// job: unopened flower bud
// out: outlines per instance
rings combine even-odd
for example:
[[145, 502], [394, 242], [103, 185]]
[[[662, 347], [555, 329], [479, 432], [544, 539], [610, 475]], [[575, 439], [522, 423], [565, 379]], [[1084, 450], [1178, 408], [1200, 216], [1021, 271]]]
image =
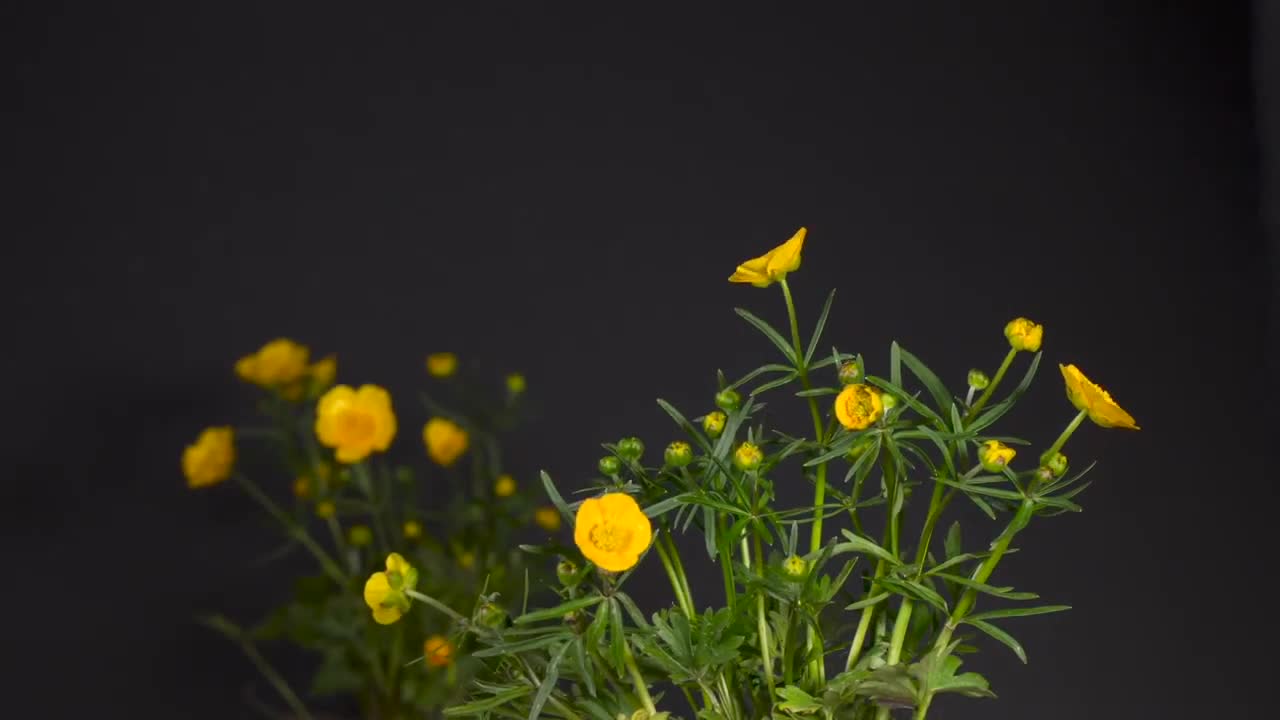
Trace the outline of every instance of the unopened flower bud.
[[881, 393], [880, 397], [884, 413], [886, 414], [898, 405], [898, 401], [896, 397], [889, 393]]
[[982, 371], [978, 369], [971, 369], [968, 374], [968, 385], [976, 390], [985, 390], [989, 385], [990, 381], [988, 376]]
[[664, 452], [664, 461], [669, 467], [679, 468], [687, 466], [692, 461], [693, 455], [691, 447], [687, 442], [679, 441], [674, 441], [668, 445]]
[[579, 568], [574, 562], [564, 559], [557, 563], [556, 570], [556, 574], [560, 583], [566, 587], [572, 587], [577, 585], [579, 581], [578, 574]]
[[802, 557], [792, 554], [784, 560], [782, 567], [788, 577], [798, 580], [804, 578], [807, 573], [807, 563]]
[[724, 389], [717, 393], [715, 397], [715, 405], [725, 412], [731, 412], [740, 408], [741, 396], [735, 389]]
[[986, 471], [999, 473], [1012, 461], [1016, 454], [1015, 450], [996, 440], [988, 440], [983, 445], [979, 452], [980, 463]]
[[1042, 458], [1042, 464], [1056, 477], [1060, 477], [1065, 474], [1068, 468], [1068, 462], [1066, 456], [1060, 452], [1056, 452], [1048, 458]]
[[353, 525], [348, 532], [348, 539], [351, 545], [357, 547], [365, 547], [371, 544], [373, 540], [373, 535], [371, 530], [368, 526], [362, 525]]
[[838, 371], [838, 379], [844, 385], [850, 385], [860, 383], [864, 380], [864, 371], [860, 363], [853, 361], [842, 364]]
[[499, 628], [505, 625], [507, 614], [503, 608], [492, 602], [486, 600], [481, 603], [477, 609], [475, 615], [475, 621], [481, 625], [492, 628]]
[[598, 462], [598, 469], [601, 474], [608, 476], [616, 475], [620, 472], [622, 465], [618, 457], [610, 455], [601, 458]]
[[324, 519], [332, 518], [336, 513], [336, 505], [331, 501], [326, 500], [318, 503], [315, 507], [315, 513], [319, 518]]
[[1006, 326], [1004, 332], [1013, 350], [1020, 351], [1037, 352], [1040, 348], [1043, 336], [1043, 327], [1026, 318], [1019, 317], [1009, 322]]
[[517, 373], [511, 373], [506, 378], [506, 384], [508, 392], [512, 395], [519, 395], [525, 392], [527, 385], [525, 377], [521, 374]]
[[733, 464], [739, 469], [747, 472], [756, 470], [760, 465], [763, 460], [764, 455], [758, 446], [750, 442], [743, 442], [736, 450], [733, 457]]
[[619, 456], [625, 460], [633, 462], [638, 461], [644, 453], [644, 445], [642, 441], [635, 437], [628, 437], [619, 441], [617, 447], [617, 452]]
[[705, 416], [703, 423], [703, 428], [707, 435], [712, 438], [718, 438], [724, 431], [727, 421], [727, 417], [724, 412], [714, 411]]
[[422, 525], [418, 521], [412, 520], [406, 520], [402, 529], [404, 537], [408, 540], [415, 540], [421, 538], [423, 531]]

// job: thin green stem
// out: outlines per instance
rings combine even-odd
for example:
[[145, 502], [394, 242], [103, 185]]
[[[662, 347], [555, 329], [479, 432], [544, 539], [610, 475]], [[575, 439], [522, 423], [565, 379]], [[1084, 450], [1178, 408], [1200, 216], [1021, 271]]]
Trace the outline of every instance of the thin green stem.
[[645, 710], [651, 715], [656, 714], [657, 710], [648, 691], [647, 685], [638, 667], [632, 654], [628, 643], [624, 639], [623, 646], [623, 659], [633, 683], [633, 687]]
[[1059, 452], [1068, 440], [1081, 424], [1087, 416], [1087, 411], [1081, 410], [1071, 421], [1053, 444], [1041, 457], [1048, 458]]
[[674, 538], [669, 529], [665, 535], [668, 547], [674, 567], [685, 597], [688, 603], [691, 613], [690, 618], [697, 610], [696, 605], [693, 600], [690, 585], [682, 561], [678, 548], [675, 543]]
[[[803, 389], [807, 391], [812, 389], [804, 356], [795, 304], [785, 276], [779, 283], [782, 289], [787, 310], [793, 347], [796, 358], [795, 364]], [[826, 479], [826, 462], [817, 467], [814, 496], [815, 516], [812, 528], [810, 553], [817, 553], [821, 547], [823, 515], [822, 508], [825, 503]], [[808, 397], [808, 403], [814, 426], [815, 442], [822, 443], [824, 436], [824, 429], [821, 412], [818, 407], [816, 398]]]
[[268, 513], [285, 528], [290, 537], [295, 539], [315, 557], [325, 572], [340, 586], [345, 587], [349, 579], [341, 568], [307, 532], [304, 528], [295, 522], [282, 510], [259, 488], [244, 475], [237, 473], [235, 477], [237, 481], [251, 497], [266, 509]]
[[686, 617], [691, 619], [694, 613], [691, 603], [685, 594], [684, 589], [678, 576], [673, 561], [661, 534], [655, 545], [662, 564], [667, 574], [681, 611]]
[[[772, 705], [776, 693], [773, 666], [770, 647], [772, 642], [767, 621], [765, 594], [762, 590], [757, 590], [757, 619], [759, 644], [761, 653], [762, 669], [765, 676], [768, 690], [769, 705]], [[763, 575], [765, 561], [761, 539], [756, 534], [755, 543], [757, 561]]]
[[966, 414], [963, 419], [966, 424], [978, 413], [994, 393], [1000, 383], [1007, 372], [1018, 352], [1016, 349], [1010, 349], [994, 376], [975, 404], [972, 405]]
[[932, 700], [933, 695], [931, 693], [926, 695], [924, 699], [918, 707], [913, 720], [925, 720], [928, 711]]

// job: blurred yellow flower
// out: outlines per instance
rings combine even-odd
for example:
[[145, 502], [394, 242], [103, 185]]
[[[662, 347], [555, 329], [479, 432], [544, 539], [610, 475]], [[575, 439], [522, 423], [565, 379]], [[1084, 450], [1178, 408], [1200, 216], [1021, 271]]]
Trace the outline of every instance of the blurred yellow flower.
[[403, 534], [406, 539], [411, 540], [419, 539], [423, 533], [423, 529], [421, 524], [414, 520], [407, 520], [403, 525]]
[[1019, 351], [1038, 352], [1041, 346], [1043, 335], [1043, 327], [1026, 318], [1019, 317], [1009, 322], [1006, 326], [1004, 331], [1012, 349]]
[[310, 378], [310, 391], [313, 395], [317, 395], [332, 386], [335, 380], [337, 371], [337, 364], [336, 355], [331, 354], [311, 365], [308, 370]]
[[276, 388], [291, 384], [301, 379], [307, 371], [309, 351], [306, 347], [284, 337], [270, 341], [256, 352], [238, 360], [235, 366], [236, 374], [243, 380], [267, 388]]
[[534, 520], [537, 525], [548, 531], [554, 532], [560, 530], [562, 519], [560, 513], [556, 508], [549, 506], [542, 506], [534, 510]]
[[845, 386], [835, 400], [835, 411], [838, 421], [846, 428], [852, 430], [865, 429], [878, 420], [883, 412], [883, 402], [879, 392], [865, 384], [856, 383]]
[[301, 476], [296, 478], [293, 484], [292, 489], [294, 496], [300, 499], [305, 499], [310, 497], [312, 493], [312, 482], [310, 478], [305, 476]]
[[649, 519], [631, 496], [624, 493], [608, 493], [597, 498], [589, 498], [580, 505], [575, 520], [574, 537], [575, 543], [585, 557], [602, 569], [611, 572], [622, 572], [635, 566], [652, 541], [652, 527]]
[[1089, 418], [1099, 426], [1110, 428], [1139, 429], [1134, 418], [1117, 404], [1107, 391], [1091, 381], [1073, 364], [1059, 365], [1066, 385], [1068, 398], [1078, 410], [1086, 412]]
[[436, 463], [444, 467], [451, 466], [467, 450], [469, 443], [469, 434], [461, 427], [452, 421], [445, 418], [436, 417], [429, 420], [423, 428], [423, 437], [428, 456]]
[[454, 644], [446, 637], [439, 635], [433, 635], [424, 640], [424, 659], [427, 666], [434, 668], [443, 667], [449, 665], [456, 651]]
[[766, 287], [784, 278], [789, 273], [800, 268], [802, 247], [807, 233], [807, 229], [802, 226], [790, 239], [761, 256], [749, 260], [739, 265], [728, 281], [738, 283], [749, 283], [756, 287]]
[[373, 535], [371, 529], [365, 525], [353, 525], [348, 531], [348, 540], [351, 545], [357, 547], [364, 547], [373, 543]]
[[325, 500], [316, 504], [315, 509], [315, 514], [322, 519], [328, 519], [334, 517], [336, 513], [336, 505], [331, 501]]
[[426, 358], [426, 365], [427, 371], [432, 377], [443, 378], [451, 376], [455, 374], [458, 364], [458, 358], [454, 353], [446, 352], [429, 354]]
[[217, 484], [227, 479], [231, 474], [236, 457], [233, 428], [226, 426], [205, 428], [195, 442], [184, 449], [181, 460], [182, 468], [188, 487], [193, 489]]
[[1016, 450], [996, 440], [989, 440], [984, 442], [979, 452], [980, 463], [984, 469], [990, 472], [1000, 472], [1015, 458]]
[[526, 391], [526, 380], [523, 374], [517, 373], [511, 373], [506, 378], [506, 383], [509, 394], [518, 395]]
[[374, 572], [368, 579], [364, 587], [363, 596], [366, 603], [372, 610], [374, 620], [380, 624], [391, 624], [400, 619], [409, 608], [411, 602], [404, 591], [415, 589], [419, 574], [399, 553], [391, 553], [386, 559], [386, 572]]
[[508, 474], [502, 474], [496, 480], [494, 486], [494, 492], [496, 496], [505, 498], [511, 496], [516, 492], [517, 486], [513, 477]]
[[363, 385], [357, 391], [346, 385], [338, 385], [326, 392], [319, 400], [316, 411], [315, 431], [320, 443], [335, 450], [336, 459], [343, 463], [357, 463], [375, 451], [386, 451], [395, 435], [397, 425], [390, 398], [386, 390], [376, 385]]

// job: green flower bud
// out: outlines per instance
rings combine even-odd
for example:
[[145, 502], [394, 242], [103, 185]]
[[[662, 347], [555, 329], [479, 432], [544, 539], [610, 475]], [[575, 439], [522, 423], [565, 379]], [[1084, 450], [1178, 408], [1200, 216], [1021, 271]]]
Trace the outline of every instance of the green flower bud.
[[638, 461], [644, 453], [644, 445], [642, 441], [634, 437], [628, 437], [619, 441], [617, 447], [617, 452], [620, 457], [628, 461]]
[[1054, 477], [1060, 477], [1065, 474], [1068, 468], [1068, 462], [1066, 457], [1062, 452], [1057, 452], [1047, 458], [1042, 458], [1042, 464], [1052, 473]]
[[348, 540], [351, 545], [357, 547], [366, 547], [373, 543], [373, 535], [371, 530], [368, 526], [362, 525], [353, 525], [348, 532]]
[[710, 438], [718, 438], [724, 431], [727, 420], [725, 413], [718, 411], [714, 411], [705, 416], [703, 423], [703, 429]]
[[740, 408], [741, 396], [737, 391], [732, 389], [724, 389], [717, 393], [715, 397], [715, 405], [725, 412], [731, 412]]
[[793, 554], [785, 559], [782, 566], [784, 571], [788, 577], [797, 580], [803, 579], [807, 573], [807, 563], [802, 557]]
[[763, 460], [764, 455], [758, 446], [750, 442], [744, 442], [735, 450], [733, 458], [733, 464], [739, 469], [745, 471], [753, 471], [757, 469]]
[[881, 392], [880, 397], [884, 415], [886, 414], [898, 405], [898, 401], [895, 396], [887, 392]]
[[976, 390], [985, 390], [989, 385], [990, 381], [987, 375], [979, 369], [971, 369], [968, 374], [968, 385]]
[[557, 578], [562, 585], [566, 587], [572, 587], [577, 585], [579, 581], [578, 575], [579, 569], [575, 562], [564, 559], [557, 564], [556, 569]]
[[849, 385], [861, 383], [864, 378], [864, 371], [861, 365], [854, 361], [842, 364], [838, 371], [838, 378], [841, 383], [845, 385]]
[[856, 461], [872, 448], [874, 441], [868, 437], [862, 437], [856, 441], [850, 448], [846, 455], [847, 459], [851, 461]]
[[686, 442], [680, 441], [676, 441], [669, 444], [664, 453], [664, 461], [669, 467], [680, 468], [689, 465], [693, 457], [691, 446]]
[[598, 468], [601, 473], [607, 476], [617, 475], [621, 470], [622, 464], [618, 457], [614, 456], [604, 456], [598, 462]]
[[489, 601], [485, 601], [480, 604], [476, 611], [474, 620], [477, 624], [492, 628], [500, 628], [504, 626], [507, 618], [507, 612], [501, 607]]
[[1039, 467], [1034, 471], [1035, 483], [1041, 486], [1051, 483], [1053, 479], [1053, 473], [1046, 467]]

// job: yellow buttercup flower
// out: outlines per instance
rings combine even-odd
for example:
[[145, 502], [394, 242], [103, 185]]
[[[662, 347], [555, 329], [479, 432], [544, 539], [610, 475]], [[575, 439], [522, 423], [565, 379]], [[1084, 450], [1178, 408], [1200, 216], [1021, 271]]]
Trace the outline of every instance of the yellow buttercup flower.
[[1043, 337], [1043, 327], [1026, 318], [1019, 317], [1009, 322], [1005, 328], [1005, 335], [1013, 349], [1019, 351], [1038, 352], [1041, 346]]
[[184, 449], [181, 460], [182, 468], [188, 487], [193, 489], [217, 484], [227, 479], [231, 474], [236, 457], [234, 441], [234, 433], [231, 427], [223, 426], [207, 428], [201, 432], [196, 441]]
[[322, 519], [328, 519], [334, 517], [336, 513], [336, 505], [331, 501], [325, 500], [316, 504], [315, 509], [315, 514]]
[[856, 383], [845, 386], [835, 400], [835, 411], [838, 421], [845, 427], [851, 430], [860, 430], [868, 427], [879, 419], [885, 409], [879, 392], [865, 384]]
[[750, 442], [743, 442], [735, 451], [733, 458], [734, 465], [739, 469], [745, 471], [753, 471], [759, 467], [764, 458], [764, 454], [758, 446]]
[[432, 635], [424, 641], [424, 661], [430, 667], [437, 668], [449, 665], [456, 651], [454, 644], [446, 637], [439, 635]]
[[703, 428], [707, 435], [712, 438], [718, 438], [724, 431], [727, 421], [727, 417], [725, 413], [717, 410], [710, 413], [705, 416], [703, 422]]
[[802, 248], [807, 231], [803, 226], [790, 239], [761, 256], [749, 260], [739, 265], [728, 281], [738, 283], [749, 283], [756, 287], [766, 287], [784, 278], [789, 273], [800, 268]]
[[366, 603], [371, 609], [375, 621], [380, 624], [391, 624], [400, 619], [409, 608], [411, 602], [404, 591], [416, 589], [418, 573], [399, 553], [391, 553], [386, 559], [386, 572], [374, 572], [368, 579], [364, 587], [363, 596]]
[[1016, 454], [1014, 449], [996, 440], [989, 440], [984, 443], [979, 451], [979, 459], [983, 468], [990, 472], [999, 472], [1013, 460]]
[[337, 363], [336, 356], [331, 354], [311, 365], [307, 370], [310, 377], [310, 386], [309, 390], [313, 396], [323, 392], [333, 385], [337, 371]]
[[1068, 398], [1078, 410], [1086, 412], [1089, 418], [1099, 426], [1111, 428], [1139, 429], [1134, 418], [1117, 404], [1107, 391], [1091, 381], [1073, 364], [1059, 365], [1066, 384]]
[[496, 480], [494, 486], [494, 492], [497, 497], [508, 497], [512, 495], [516, 492], [517, 486], [513, 477], [508, 474], [502, 474]]
[[429, 420], [423, 428], [423, 437], [429, 457], [438, 464], [445, 467], [451, 466], [467, 450], [469, 443], [469, 435], [462, 427], [448, 419], [436, 417]]
[[624, 493], [608, 493], [597, 498], [589, 498], [580, 505], [575, 518], [574, 539], [577, 546], [583, 553], [585, 557], [602, 569], [611, 572], [622, 572], [635, 566], [652, 541], [652, 527], [649, 519], [631, 496]]
[[556, 508], [549, 506], [543, 506], [538, 508], [534, 512], [534, 520], [537, 525], [548, 531], [554, 532], [560, 529], [562, 519], [560, 513]]
[[312, 492], [312, 482], [310, 478], [305, 476], [301, 476], [296, 478], [293, 484], [292, 489], [294, 496], [300, 499], [305, 499], [311, 496]]
[[319, 400], [316, 411], [315, 431], [320, 443], [335, 449], [336, 460], [343, 463], [357, 463], [375, 451], [384, 451], [389, 447], [397, 429], [396, 418], [392, 409], [390, 396], [384, 388], [374, 385], [363, 385], [357, 390], [345, 385], [338, 385], [326, 392]]
[[443, 378], [451, 376], [455, 374], [458, 364], [458, 358], [454, 353], [446, 352], [429, 354], [426, 358], [426, 365], [427, 371], [432, 377]]
[[253, 354], [243, 357], [236, 363], [235, 371], [242, 380], [267, 388], [274, 388], [286, 386], [299, 380], [307, 373], [309, 351], [306, 347], [284, 337], [269, 342]]
[[411, 540], [419, 539], [423, 533], [423, 529], [421, 524], [414, 520], [407, 520], [403, 525], [403, 534], [406, 539]]

